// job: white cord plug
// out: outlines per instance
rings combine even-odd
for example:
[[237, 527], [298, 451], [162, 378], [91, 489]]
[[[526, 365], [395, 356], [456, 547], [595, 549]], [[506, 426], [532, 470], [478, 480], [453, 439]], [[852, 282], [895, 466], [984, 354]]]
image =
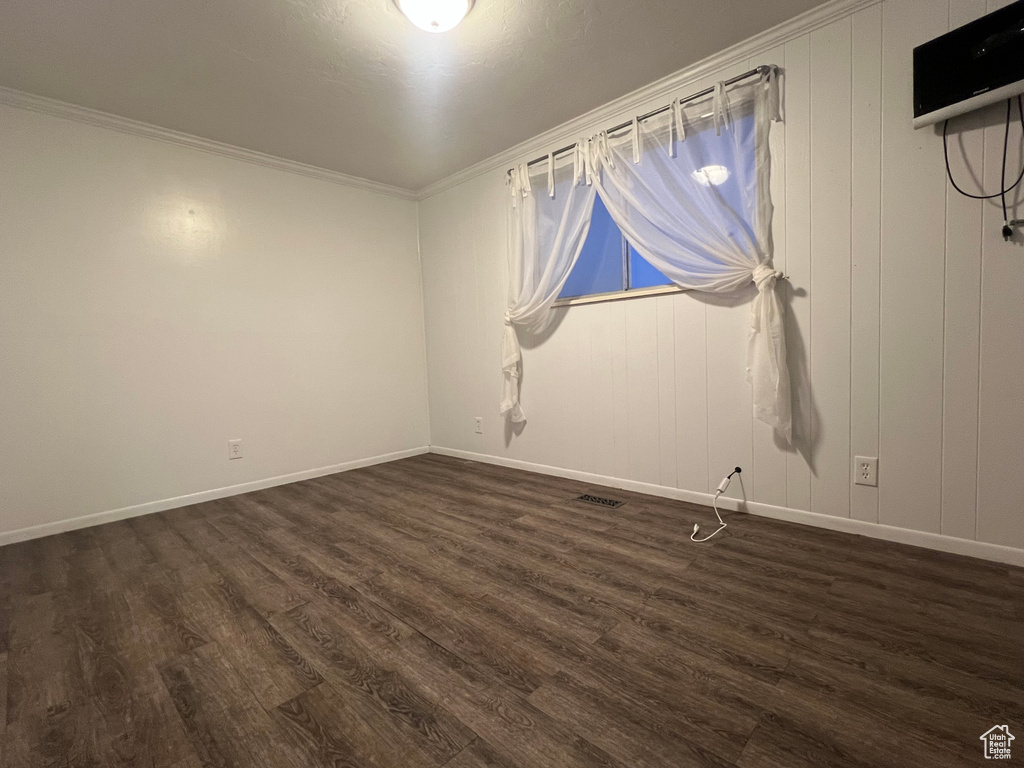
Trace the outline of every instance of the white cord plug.
[[736, 467], [734, 471], [722, 479], [716, 491], [713, 503], [713, 508], [719, 523], [719, 527], [714, 532], [703, 538], [697, 539], [696, 537], [700, 529], [699, 524], [695, 524], [690, 539], [696, 543], [702, 543], [711, 539], [727, 527], [727, 524], [723, 521], [720, 513], [717, 508], [717, 499], [728, 489], [733, 475], [741, 472], [741, 467]]
[[721, 494], [720, 490], [715, 495], [713, 506], [715, 513], [720, 525], [714, 532], [703, 538], [697, 540], [696, 536], [700, 529], [698, 524], [694, 524], [694, 530], [690, 538], [696, 543], [702, 543], [711, 539], [727, 527], [727, 525], [722, 519], [720, 514], [717, 509], [717, 502], [718, 498]]

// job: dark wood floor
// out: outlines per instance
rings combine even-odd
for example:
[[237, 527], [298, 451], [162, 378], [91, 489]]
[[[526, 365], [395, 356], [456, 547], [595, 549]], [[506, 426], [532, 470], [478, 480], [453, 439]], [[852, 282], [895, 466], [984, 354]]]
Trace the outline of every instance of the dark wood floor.
[[984, 764], [979, 735], [1006, 722], [1024, 745], [1024, 577], [1019, 569], [744, 515], [732, 515], [727, 536], [699, 547], [688, 540], [694, 520], [712, 530], [708, 509], [605, 489], [628, 504], [609, 510], [572, 500], [589, 488], [579, 483], [435, 456], [425, 456], [2, 548], [0, 553], [0, 737], [4, 766], [313, 767], [570, 768], [588, 766], [948, 766]]

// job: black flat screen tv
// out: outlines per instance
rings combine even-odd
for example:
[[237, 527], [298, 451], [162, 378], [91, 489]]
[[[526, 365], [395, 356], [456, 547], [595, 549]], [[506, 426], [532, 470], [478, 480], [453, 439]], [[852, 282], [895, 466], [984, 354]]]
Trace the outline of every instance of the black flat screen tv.
[[913, 53], [914, 103], [914, 128], [922, 127], [1024, 93], [1024, 0], [1018, 1], [915, 48]]

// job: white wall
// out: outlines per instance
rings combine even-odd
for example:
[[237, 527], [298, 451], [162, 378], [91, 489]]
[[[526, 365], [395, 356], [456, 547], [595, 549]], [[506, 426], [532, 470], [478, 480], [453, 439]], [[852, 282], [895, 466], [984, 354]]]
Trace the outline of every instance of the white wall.
[[[0, 107], [0, 541], [74, 526], [76, 518], [130, 507], [142, 512], [179, 497], [426, 446], [429, 440], [416, 203], [20, 109]], [[244, 440], [244, 459], [227, 461], [228, 438]]]
[[[802, 453], [779, 447], [767, 427], [751, 419], [751, 395], [744, 373], [749, 294], [733, 302], [687, 294], [559, 309], [561, 323], [550, 337], [525, 344], [522, 400], [529, 420], [521, 435], [512, 435], [497, 414], [501, 378], [499, 352], [506, 280], [504, 167], [490, 170], [421, 202], [419, 215], [424, 277], [432, 445], [448, 449], [707, 494], [733, 465], [743, 466], [743, 482], [730, 490], [768, 509], [813, 512], [837, 521], [851, 520], [1024, 549], [1024, 247], [1002, 242], [998, 207], [961, 198], [945, 183], [941, 134], [911, 128], [911, 47], [1003, 4], [981, 0], [887, 0], [761, 50], [688, 87], [684, 93], [765, 62], [784, 67], [785, 123], [772, 128], [776, 261], [795, 287], [789, 318], [789, 341], [798, 399], [798, 430], [810, 439]], [[1003, 112], [997, 107], [957, 122], [965, 153], [987, 190], [998, 189]], [[879, 488], [852, 485], [852, 456], [880, 456]], [[874, 534], [984, 555], [992, 551], [873, 527]], [[954, 149], [954, 170], [960, 179], [969, 178], [959, 149]], [[538, 141], [518, 161], [553, 148]], [[1009, 165], [1020, 168], [1020, 142], [1015, 142]], [[473, 417], [484, 416], [485, 434], [474, 435]]]
[[[789, 334], [803, 453], [777, 445], [768, 429], [752, 419], [744, 368], [749, 294], [730, 301], [689, 294], [560, 309], [560, 324], [547, 339], [526, 339], [523, 400], [530, 422], [513, 436], [497, 415], [500, 340], [506, 278], [504, 166], [496, 166], [419, 203], [405, 200], [7, 106], [0, 111], [0, 542], [177, 503], [425, 446], [689, 493], [708, 493], [731, 466], [743, 465], [743, 483], [731, 487], [752, 509], [910, 540], [942, 548], [1008, 557], [947, 542], [1005, 544], [1024, 563], [1024, 247], [1001, 241], [999, 208], [958, 197], [944, 181], [940, 136], [910, 129], [911, 47], [1004, 3], [995, 0], [883, 0], [811, 31], [777, 39], [688, 84], [683, 93], [764, 62], [785, 68], [785, 122], [773, 128], [776, 263], [793, 277]], [[998, 185], [1002, 112], [995, 107], [960, 121], [952, 159], [959, 179], [975, 173], [990, 191]], [[880, 488], [852, 485], [852, 455], [880, 456]], [[564, 145], [566, 137], [538, 139], [518, 160]], [[660, 97], [590, 126], [595, 130], [668, 100]], [[246, 458], [228, 462], [226, 440], [243, 438]], [[473, 434], [473, 417], [484, 416], [485, 434]], [[423, 295], [425, 299], [427, 372], [424, 368]]]

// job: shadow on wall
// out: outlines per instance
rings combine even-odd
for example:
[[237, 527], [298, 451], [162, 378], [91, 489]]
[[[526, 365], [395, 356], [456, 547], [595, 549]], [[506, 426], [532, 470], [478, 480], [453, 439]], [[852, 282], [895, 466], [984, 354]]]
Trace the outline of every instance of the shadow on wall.
[[[787, 453], [799, 453], [807, 464], [812, 474], [816, 476], [815, 458], [820, 441], [820, 414], [811, 389], [807, 350], [800, 329], [787, 321], [786, 330], [787, 362], [790, 374], [793, 428], [793, 444], [789, 445], [775, 433], [774, 440], [776, 447]], [[706, 304], [737, 309], [750, 303], [757, 293], [752, 284], [748, 289], [729, 294], [719, 294], [695, 292], [689, 293], [694, 299]], [[781, 298], [787, 317], [791, 315], [792, 298], [808, 296], [806, 288], [794, 286], [786, 279], [778, 283], [782, 287]]]
[[[787, 323], [787, 355], [791, 381], [793, 422], [793, 445], [788, 445], [776, 435], [775, 444], [782, 451], [800, 453], [815, 476], [815, 456], [820, 440], [820, 414], [811, 390], [806, 346], [800, 329]], [[518, 329], [522, 349], [535, 349], [546, 343], [554, 334], [565, 319], [570, 307], [559, 307], [551, 310], [540, 325]], [[749, 289], [730, 294], [716, 294], [693, 291], [687, 293], [688, 298], [707, 304], [738, 309], [750, 303], [756, 294], [752, 284]], [[807, 297], [806, 288], [792, 286], [788, 281], [782, 281], [783, 291], [782, 299], [788, 315], [793, 297]], [[504, 444], [507, 449], [514, 438], [522, 434], [527, 423], [513, 423], [506, 419], [504, 425]], [[520, 386], [526, 386], [529, 366], [524, 366], [521, 375]]]
[[[557, 307], [550, 310], [539, 324], [526, 328], [517, 328], [521, 348], [525, 350], [538, 348], [548, 341], [565, 319], [570, 307]], [[527, 422], [514, 423], [505, 418], [504, 425], [504, 444], [507, 449], [511, 444], [513, 437], [521, 435]], [[524, 386], [527, 379], [526, 366], [522, 366], [520, 372], [520, 388]]]
[[[806, 345], [800, 328], [794, 323], [789, 322], [786, 327], [787, 360], [790, 374], [793, 428], [793, 446], [787, 446], [775, 434], [775, 443], [782, 450], [798, 452], [807, 464], [813, 476], [816, 476], [816, 454], [820, 441], [821, 415], [816, 403], [810, 383], [810, 375]], [[784, 281], [783, 301], [788, 317], [791, 311], [793, 297], [807, 297], [807, 290]]]

